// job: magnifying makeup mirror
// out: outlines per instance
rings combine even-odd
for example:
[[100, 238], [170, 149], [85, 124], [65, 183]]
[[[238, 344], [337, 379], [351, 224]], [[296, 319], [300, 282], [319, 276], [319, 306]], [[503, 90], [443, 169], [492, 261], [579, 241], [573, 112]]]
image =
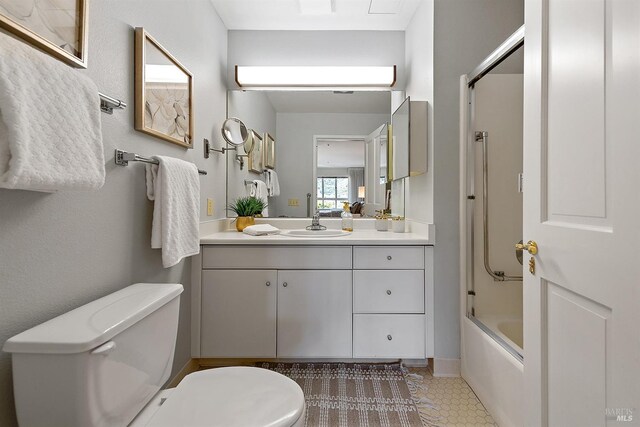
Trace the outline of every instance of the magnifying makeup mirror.
[[[218, 152], [223, 154], [227, 151], [236, 151], [236, 159], [240, 164], [240, 169], [242, 169], [244, 164], [243, 157], [247, 157], [253, 149], [255, 143], [250, 131], [240, 119], [232, 117], [225, 120], [221, 128], [221, 133], [223, 138], [230, 147], [223, 147], [219, 149], [213, 148], [207, 139], [204, 140], [204, 157], [209, 158], [210, 152], [213, 151]], [[239, 147], [243, 147], [245, 154], [240, 154]]]
[[242, 121], [237, 118], [232, 117], [225, 120], [222, 126], [221, 131], [223, 138], [226, 142], [234, 147], [236, 151], [238, 151], [237, 147], [243, 146], [245, 153], [249, 154], [253, 148], [254, 144], [254, 141], [249, 130]]

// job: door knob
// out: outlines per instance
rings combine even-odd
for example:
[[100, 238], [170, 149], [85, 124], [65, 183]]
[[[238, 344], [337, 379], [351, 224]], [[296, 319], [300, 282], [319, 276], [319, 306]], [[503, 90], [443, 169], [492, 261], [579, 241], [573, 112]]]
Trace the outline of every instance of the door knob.
[[515, 245], [515, 248], [519, 250], [526, 250], [532, 255], [536, 255], [538, 252], [538, 246], [536, 242], [531, 240], [526, 243], [528, 244], [523, 244], [519, 243]]

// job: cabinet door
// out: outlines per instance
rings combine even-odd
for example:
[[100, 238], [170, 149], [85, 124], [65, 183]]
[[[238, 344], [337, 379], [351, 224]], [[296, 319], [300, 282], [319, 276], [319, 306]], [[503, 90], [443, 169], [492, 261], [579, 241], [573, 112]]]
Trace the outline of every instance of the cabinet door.
[[348, 270], [327, 270], [323, 271], [310, 270], [306, 271], [278, 271], [278, 357], [351, 358], [352, 352], [352, 272]]
[[201, 357], [267, 357], [272, 358], [276, 356], [276, 310], [277, 274], [275, 270], [204, 270], [202, 274], [202, 298]]

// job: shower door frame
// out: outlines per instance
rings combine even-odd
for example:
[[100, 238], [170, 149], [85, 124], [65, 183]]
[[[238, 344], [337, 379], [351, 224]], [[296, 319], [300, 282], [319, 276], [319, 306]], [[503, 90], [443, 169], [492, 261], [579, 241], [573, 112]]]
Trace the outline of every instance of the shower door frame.
[[460, 267], [461, 289], [461, 317], [466, 317], [502, 346], [507, 351], [523, 363], [523, 355], [481, 322], [475, 317], [473, 300], [475, 293], [475, 284], [473, 275], [474, 267], [474, 211], [476, 189], [475, 184], [475, 165], [474, 146], [476, 137], [471, 125], [475, 120], [474, 110], [475, 100], [474, 86], [478, 81], [524, 45], [525, 27], [523, 25], [501, 44], [475, 68], [469, 74], [461, 76], [460, 83], [460, 94], [461, 98], [460, 107], [461, 144], [460, 167], [461, 171], [460, 188]]

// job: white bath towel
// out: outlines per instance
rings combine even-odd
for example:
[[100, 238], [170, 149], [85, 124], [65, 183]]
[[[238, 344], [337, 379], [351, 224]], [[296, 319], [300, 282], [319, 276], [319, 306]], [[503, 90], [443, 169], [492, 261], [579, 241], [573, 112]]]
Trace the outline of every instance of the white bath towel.
[[274, 197], [280, 195], [280, 189], [278, 177], [276, 171], [269, 168], [266, 172], [266, 184], [268, 192], [269, 197]]
[[275, 234], [280, 234], [280, 229], [268, 224], [257, 224], [255, 225], [249, 226], [243, 229], [243, 233], [255, 236]]
[[146, 177], [147, 195], [150, 200], [154, 200], [154, 206], [151, 243], [151, 248], [161, 248], [163, 265], [166, 268], [176, 265], [184, 258], [199, 253], [199, 225], [200, 187], [198, 169], [193, 163], [170, 157], [160, 156], [154, 156], [159, 161], [159, 165], [150, 164], [146, 165]]
[[24, 43], [0, 32], [0, 188], [41, 191], [74, 190], [97, 190], [103, 186], [105, 178], [105, 165], [101, 129], [98, 89], [90, 79], [76, 70]]
[[[268, 193], [267, 188], [265, 182], [258, 180], [253, 180], [253, 184], [250, 188], [250, 196], [257, 197], [255, 198], [261, 199], [267, 206], [268, 200]], [[262, 212], [262, 217], [268, 217], [268, 205]]]

